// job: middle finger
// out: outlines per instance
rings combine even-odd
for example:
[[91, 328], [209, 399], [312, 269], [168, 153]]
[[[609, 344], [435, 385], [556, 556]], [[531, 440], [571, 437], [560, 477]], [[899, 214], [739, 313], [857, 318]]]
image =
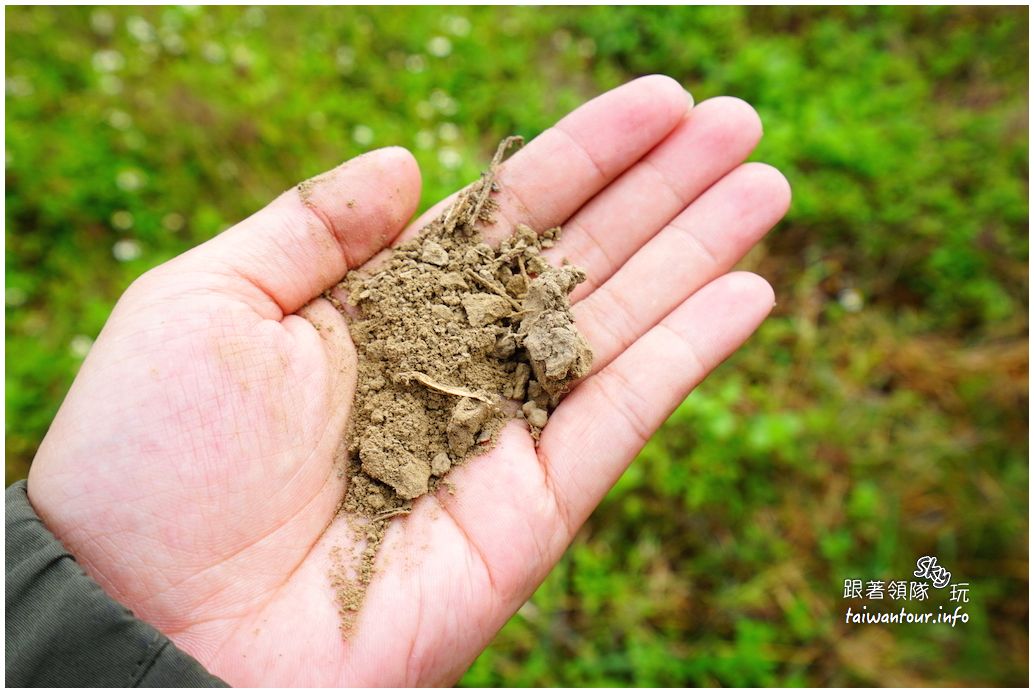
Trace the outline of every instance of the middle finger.
[[570, 299], [575, 302], [586, 296], [608, 279], [644, 244], [702, 193], [743, 161], [755, 147], [761, 136], [761, 123], [754, 109], [744, 101], [730, 97], [719, 97], [705, 101], [689, 112], [677, 127], [647, 155], [575, 213], [564, 225], [564, 234], [556, 247], [543, 254], [556, 265], [564, 258], [586, 270], [589, 279], [577, 288]]

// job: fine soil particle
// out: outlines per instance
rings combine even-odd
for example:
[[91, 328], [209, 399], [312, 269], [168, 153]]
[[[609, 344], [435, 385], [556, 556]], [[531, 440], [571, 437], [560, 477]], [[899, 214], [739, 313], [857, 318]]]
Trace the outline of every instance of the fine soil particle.
[[574, 325], [567, 296], [586, 275], [574, 266], [551, 267], [540, 255], [541, 248], [552, 246], [559, 235], [559, 226], [540, 233], [520, 223], [497, 249], [483, 242], [478, 226], [493, 223], [495, 172], [507, 148], [520, 138], [508, 138], [501, 145], [487, 173], [457, 196], [455, 203], [411, 240], [397, 247], [389, 261], [371, 273], [350, 272], [338, 286], [348, 291], [350, 307], [335, 304], [350, 317], [350, 332], [358, 354], [358, 383], [347, 440], [347, 491], [341, 509], [366, 547], [347, 565], [339, 550], [332, 555], [335, 566], [331, 577], [341, 610], [343, 634], [349, 632], [373, 573], [373, 563], [391, 517], [409, 513], [415, 499], [438, 488], [449, 469], [493, 448], [497, 433], [510, 417], [525, 418], [536, 441], [552, 409], [573, 382], [588, 373], [593, 353]]

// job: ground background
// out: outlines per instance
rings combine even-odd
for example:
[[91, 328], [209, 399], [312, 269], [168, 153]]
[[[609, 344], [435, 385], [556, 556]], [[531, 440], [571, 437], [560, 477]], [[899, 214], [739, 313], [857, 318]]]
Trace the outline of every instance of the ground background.
[[[677, 77], [699, 100], [728, 93], [755, 103], [767, 127], [756, 157], [781, 167], [794, 187], [794, 204], [784, 224], [743, 264], [773, 281], [779, 303], [774, 316], [741, 352], [686, 401], [584, 528], [558, 569], [473, 666], [464, 683], [521, 685], [1026, 684], [1027, 678], [1028, 15], [1026, 9], [738, 9], [732, 8], [86, 9], [8, 8], [6, 13], [6, 480], [20, 479], [83, 357], [118, 295], [134, 277], [251, 213], [289, 185], [372, 147], [398, 143], [414, 150], [423, 168], [425, 206], [475, 176], [502, 135], [533, 135], [587, 97], [639, 74], [662, 71]], [[844, 625], [843, 579], [907, 579], [918, 556], [933, 554], [971, 588], [970, 623], [956, 627]]]

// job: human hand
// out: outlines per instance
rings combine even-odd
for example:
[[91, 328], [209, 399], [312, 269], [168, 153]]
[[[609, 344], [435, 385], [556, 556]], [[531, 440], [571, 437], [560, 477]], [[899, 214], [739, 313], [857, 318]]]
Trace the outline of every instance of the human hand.
[[304, 200], [294, 189], [225, 233], [144, 275], [125, 293], [96, 341], [31, 466], [28, 496], [46, 524], [108, 593], [161, 630], [213, 672], [234, 685], [404, 685], [453, 683], [545, 577], [587, 517], [654, 431], [697, 383], [747, 338], [774, 305], [771, 287], [756, 275], [727, 272], [787, 211], [790, 187], [771, 166], [742, 163], [762, 135], [757, 115], [742, 101], [718, 97], [691, 108], [689, 97], [674, 80], [656, 76], [633, 81], [582, 106], [500, 166], [497, 223], [484, 234], [497, 239], [519, 221], [541, 230], [561, 223], [566, 231], [549, 259], [565, 258], [587, 269], [589, 280], [571, 295], [577, 324], [596, 352], [592, 371], [554, 411], [536, 449], [523, 422], [510, 421], [493, 451], [450, 472], [457, 491], [419, 498], [411, 514], [392, 523], [377, 559], [378, 570], [351, 635], [343, 641], [329, 576], [334, 546], [348, 550], [352, 534], [335, 512], [345, 489], [334, 464], [354, 392], [357, 365], [344, 318], [319, 294], [353, 269], [390, 244], [412, 236], [447, 200], [401, 232], [419, 200], [419, 173], [410, 154], [394, 147], [365, 154], [312, 181]]

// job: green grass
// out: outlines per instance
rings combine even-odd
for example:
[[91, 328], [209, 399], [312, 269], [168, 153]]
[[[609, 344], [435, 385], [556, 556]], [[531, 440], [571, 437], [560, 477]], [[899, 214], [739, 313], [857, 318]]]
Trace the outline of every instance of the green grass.
[[[1026, 684], [1027, 672], [1028, 13], [1026, 9], [430, 8], [399, 9], [12, 8], [7, 10], [6, 187], [6, 478], [22, 477], [85, 352], [120, 293], [136, 275], [224, 229], [293, 184], [372, 147], [397, 143], [413, 149], [423, 169], [425, 206], [474, 176], [504, 134], [534, 135], [584, 99], [637, 75], [662, 71], [678, 78], [698, 100], [729, 93], [754, 103], [767, 133], [754, 158], [780, 166], [795, 188], [789, 217], [743, 265], [772, 279], [780, 305], [754, 339], [681, 406], [587, 524], [559, 567], [467, 673], [465, 684], [803, 685]], [[952, 628], [844, 624], [843, 579], [907, 578], [917, 557], [933, 553], [972, 589], [971, 623]]]

